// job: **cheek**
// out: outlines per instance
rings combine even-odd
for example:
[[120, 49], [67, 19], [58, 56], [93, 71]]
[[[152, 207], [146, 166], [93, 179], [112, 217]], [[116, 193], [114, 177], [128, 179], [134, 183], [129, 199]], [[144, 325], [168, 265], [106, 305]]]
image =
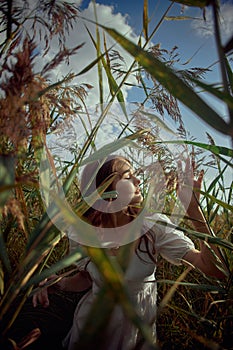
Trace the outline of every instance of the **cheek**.
[[135, 192], [135, 188], [131, 181], [122, 179], [118, 181], [116, 185], [116, 190], [118, 193], [118, 198], [125, 201], [129, 203], [132, 198], [133, 197]]

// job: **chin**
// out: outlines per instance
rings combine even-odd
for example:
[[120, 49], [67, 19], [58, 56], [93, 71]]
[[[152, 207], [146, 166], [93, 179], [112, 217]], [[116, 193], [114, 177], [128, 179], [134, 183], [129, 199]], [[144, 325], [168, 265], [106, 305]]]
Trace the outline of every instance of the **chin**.
[[131, 200], [130, 204], [133, 205], [131, 204], [136, 205], [141, 205], [143, 201], [143, 198], [141, 194], [136, 196]]

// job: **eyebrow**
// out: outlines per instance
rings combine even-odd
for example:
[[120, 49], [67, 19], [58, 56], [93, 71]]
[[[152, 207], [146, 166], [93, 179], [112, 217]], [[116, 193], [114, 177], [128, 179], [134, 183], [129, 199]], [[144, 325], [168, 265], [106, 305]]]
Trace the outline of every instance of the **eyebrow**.
[[132, 172], [132, 169], [130, 168], [126, 170], [120, 175], [123, 175], [129, 172]]

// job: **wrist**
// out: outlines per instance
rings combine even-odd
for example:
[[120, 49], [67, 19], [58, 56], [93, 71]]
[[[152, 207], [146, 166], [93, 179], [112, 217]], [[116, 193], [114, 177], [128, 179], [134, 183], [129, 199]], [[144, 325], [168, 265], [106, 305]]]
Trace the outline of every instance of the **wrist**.
[[190, 219], [193, 223], [196, 228], [199, 226], [202, 227], [202, 226], [206, 226], [206, 221], [205, 217], [203, 213], [199, 207], [198, 207], [191, 210], [187, 211], [187, 214]]
[[199, 220], [203, 220], [204, 218], [203, 214], [199, 206], [194, 206], [196, 207], [189, 207], [187, 210], [187, 215], [191, 218], [197, 219]]

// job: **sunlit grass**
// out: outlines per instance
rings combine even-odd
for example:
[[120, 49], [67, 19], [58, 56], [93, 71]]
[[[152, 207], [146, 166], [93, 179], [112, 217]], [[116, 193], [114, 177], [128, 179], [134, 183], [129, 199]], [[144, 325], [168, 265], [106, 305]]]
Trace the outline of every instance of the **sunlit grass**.
[[[67, 200], [75, 212], [74, 216], [63, 206], [60, 198], [54, 196], [55, 205], [46, 210], [46, 203], [41, 199], [39, 176], [39, 163], [48, 161], [52, 173], [56, 171], [56, 166], [49, 151], [44, 149], [46, 138], [67, 120], [71, 119], [82, 110], [88, 115], [85, 99], [91, 87], [87, 84], [72, 85], [73, 74], [54, 84], [47, 81], [45, 73], [51, 72], [68, 56], [85, 47], [81, 46], [66, 52], [64, 40], [61, 52], [48, 66], [42, 68], [40, 77], [34, 75], [33, 67], [36, 57], [33, 53], [35, 48], [34, 42], [25, 39], [23, 50], [17, 33], [22, 28], [17, 21], [15, 32], [9, 27], [5, 42], [0, 46], [0, 56], [6, 60], [5, 70], [11, 70], [13, 79], [7, 79], [4, 88], [5, 96], [0, 99], [1, 112], [0, 171], [0, 260], [0, 318], [2, 323], [0, 344], [4, 343], [6, 335], [22, 305], [36, 284], [52, 273], [64, 273], [72, 271], [77, 261], [88, 253], [104, 278], [104, 285], [92, 310], [80, 342], [83, 348], [102, 331], [116, 302], [121, 304], [130, 321], [139, 328], [144, 339], [156, 348], [150, 336], [149, 327], [139, 318], [131, 304], [123, 273], [130, 255], [130, 246], [123, 247], [118, 263], [110, 260], [103, 250], [89, 247], [83, 249], [77, 248], [70, 255], [68, 237], [50, 220], [62, 213], [69, 224], [75, 222], [75, 214], [81, 215], [87, 208], [80, 195], [78, 176], [81, 165], [128, 147], [128, 155], [133, 157], [133, 152], [138, 152], [137, 146], [149, 150], [154, 158], [163, 162], [170, 185], [166, 195], [164, 211], [169, 215], [175, 201], [175, 192], [173, 187], [174, 173], [166, 147], [160, 144], [159, 133], [168, 127], [156, 114], [150, 115], [143, 114], [143, 127], [131, 124], [122, 90], [128, 76], [135, 73], [146, 96], [140, 107], [157, 99], [163, 102], [160, 112], [171, 111], [168, 117], [176, 121], [183, 134], [182, 116], [178, 108], [170, 109], [178, 99], [191, 108], [196, 114], [229, 138], [232, 130], [223, 117], [215, 112], [212, 106], [201, 100], [192, 87], [193, 82], [225, 101], [227, 108], [232, 111], [232, 93], [221, 92], [196, 80], [195, 76], [190, 78], [190, 85], [183, 81], [172, 67], [168, 67], [144, 47], [130, 43], [127, 39], [111, 28], [102, 28], [109, 34], [133, 56], [135, 60], [131, 67], [116, 78], [116, 72], [112, 69], [107, 40], [103, 34], [104, 54], [101, 50], [101, 26], [96, 23], [96, 40], [89, 31], [90, 40], [96, 49], [96, 57], [90, 65], [83, 68], [82, 74], [98, 64], [99, 101], [102, 106], [98, 120], [86, 120], [83, 125], [86, 131], [85, 143], [75, 150], [75, 159], [60, 163], [61, 184]], [[156, 276], [158, 280], [158, 347], [162, 349], [213, 349], [228, 348], [233, 323], [232, 278], [233, 259], [232, 254], [232, 228], [233, 224], [232, 205], [232, 185], [225, 174], [232, 169], [232, 149], [216, 145], [212, 139], [209, 145], [185, 139], [172, 141], [177, 145], [181, 143], [194, 154], [198, 164], [200, 148], [205, 154], [203, 160], [211, 159], [211, 164], [216, 170], [216, 176], [210, 184], [204, 184], [201, 206], [207, 220], [216, 235], [211, 240], [220, 247], [229, 271], [228, 277], [222, 281], [211, 279], [194, 270], [186, 271], [184, 267], [173, 266], [159, 258]], [[99, 149], [96, 137], [114, 101], [119, 103], [126, 122], [115, 120], [120, 129], [114, 141]], [[61, 6], [58, 11], [65, 24], [70, 25], [74, 14], [78, 16], [77, 9]], [[198, 240], [207, 237], [191, 230], [189, 221], [185, 219], [179, 224], [198, 245]], [[147, 44], [151, 39], [148, 30], [148, 8], [145, 0], [143, 18], [143, 32]], [[103, 73], [107, 76], [110, 94], [108, 101], [103, 101]], [[64, 27], [58, 27], [54, 21], [52, 36], [62, 35]], [[22, 302], [11, 318], [11, 307], [16, 300]], [[148, 197], [147, 177], [143, 176], [144, 197]], [[49, 48], [49, 34], [45, 28], [44, 37]], [[165, 104], [163, 97], [171, 95]], [[5, 22], [10, 23], [13, 12]], [[227, 65], [228, 76], [233, 73]], [[45, 182], [50, 180], [45, 172]], [[151, 76], [144, 79], [144, 72]], [[100, 315], [98, 324], [94, 321]], [[22, 21], [26, 20], [22, 11]], [[11, 56], [15, 59], [8, 63]]]

